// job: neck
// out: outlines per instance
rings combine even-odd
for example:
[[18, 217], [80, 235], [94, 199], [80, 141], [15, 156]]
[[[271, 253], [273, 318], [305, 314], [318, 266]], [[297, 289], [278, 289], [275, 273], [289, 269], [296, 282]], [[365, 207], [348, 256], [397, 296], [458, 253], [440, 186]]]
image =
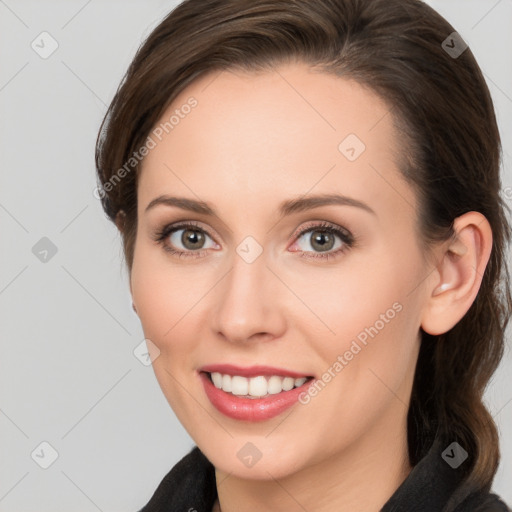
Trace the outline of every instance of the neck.
[[[313, 510], [317, 512], [330, 512], [334, 510], [341, 512], [378, 512], [409, 474], [412, 468], [409, 463], [405, 428], [399, 437], [392, 429], [380, 429], [380, 435], [361, 438], [346, 449], [333, 455], [319, 463], [302, 469], [283, 478], [266, 480], [247, 480], [215, 470], [219, 497], [212, 512], [251, 512], [255, 510], [282, 512]], [[391, 431], [394, 436], [386, 433]]]

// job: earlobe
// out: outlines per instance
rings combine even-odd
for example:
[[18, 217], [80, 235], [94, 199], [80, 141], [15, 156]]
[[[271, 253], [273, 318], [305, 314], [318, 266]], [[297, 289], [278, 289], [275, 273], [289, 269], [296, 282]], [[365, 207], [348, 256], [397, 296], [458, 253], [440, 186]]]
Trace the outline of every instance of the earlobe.
[[455, 219], [454, 226], [455, 235], [453, 239], [443, 244], [435, 271], [432, 275], [432, 279], [428, 281], [426, 302], [423, 312], [421, 326], [424, 331], [433, 335], [443, 334], [456, 325], [469, 309], [476, 298], [492, 248], [492, 230], [486, 218], [478, 212], [469, 212]]

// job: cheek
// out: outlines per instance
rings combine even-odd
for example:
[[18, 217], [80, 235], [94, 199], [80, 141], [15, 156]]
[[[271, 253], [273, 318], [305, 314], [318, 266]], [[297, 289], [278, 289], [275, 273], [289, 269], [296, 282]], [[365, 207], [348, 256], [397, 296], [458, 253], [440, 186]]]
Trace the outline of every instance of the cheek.
[[[336, 266], [322, 268], [316, 267], [307, 269], [292, 264], [283, 274], [283, 281], [293, 284], [293, 291], [305, 306], [296, 302], [296, 311], [301, 313], [303, 327], [306, 320], [310, 334], [317, 333], [311, 340], [317, 339], [321, 341], [320, 346], [328, 352], [328, 347], [342, 350], [347, 348], [355, 337], [363, 342], [376, 330], [380, 332], [390, 331], [389, 326], [396, 323], [397, 316], [405, 316], [399, 311], [415, 300], [412, 283], [418, 282], [423, 273], [417, 259], [413, 257], [403, 259], [393, 250], [375, 246], [372, 251], [355, 253]], [[287, 312], [293, 316], [291, 307]]]
[[179, 328], [183, 328], [189, 321], [189, 317], [194, 314], [194, 307], [206, 292], [208, 285], [200, 271], [200, 266], [190, 267], [186, 270], [171, 261], [161, 248], [151, 247], [147, 244], [142, 243], [135, 249], [131, 278], [131, 283], [133, 299], [137, 307], [137, 312], [147, 337], [155, 336], [155, 341], [165, 345], [167, 340], [173, 337], [173, 333]]
[[159, 253], [162, 249], [148, 248], [139, 245], [135, 251], [131, 276], [131, 285], [133, 298], [144, 332], [145, 337], [153, 341], [164, 355], [174, 344], [170, 342], [178, 338], [177, 333], [187, 325], [187, 311], [191, 310], [193, 298], [198, 299], [198, 289], [185, 273], [176, 271]]
[[157, 254], [158, 250], [141, 248], [135, 253], [131, 277], [132, 295], [137, 307], [137, 313], [141, 322], [145, 338], [150, 340], [157, 348], [157, 356], [152, 363], [153, 371], [167, 401], [182, 424], [188, 425], [191, 420], [193, 424], [206, 420], [200, 414], [184, 387], [184, 383], [189, 382], [191, 369], [195, 366], [193, 361], [195, 349], [199, 344], [197, 333], [197, 322], [193, 319], [198, 310], [194, 306], [205, 293], [200, 285], [191, 279], [189, 273], [177, 270], [165, 258]]
[[359, 395], [366, 398], [370, 396], [375, 385], [382, 387], [376, 380], [375, 374], [379, 376], [393, 389], [404, 376], [410, 366], [414, 352], [415, 324], [411, 319], [417, 315], [415, 305], [405, 298], [396, 288], [371, 287], [371, 296], [359, 282], [359, 287], [350, 294], [338, 294], [337, 307], [323, 311], [323, 317], [334, 333], [316, 338], [315, 351], [320, 354], [325, 366], [325, 371], [331, 370], [340, 375], [339, 381], [345, 389], [350, 389], [354, 396]]
[[315, 351], [320, 354], [325, 366], [325, 370], [335, 374], [338, 385], [345, 390], [350, 389], [353, 398], [358, 397], [352, 404], [371, 402], [371, 397], [389, 394], [389, 389], [397, 389], [414, 368], [420, 319], [421, 301], [418, 284], [422, 281], [425, 273], [420, 255], [416, 248], [411, 244], [380, 246], [364, 254], [360, 253], [344, 265], [322, 277], [318, 274], [314, 287], [309, 275], [300, 279], [305, 290], [304, 301], [311, 305], [322, 322], [314, 320], [323, 330], [323, 335], [309, 337], [315, 345]]

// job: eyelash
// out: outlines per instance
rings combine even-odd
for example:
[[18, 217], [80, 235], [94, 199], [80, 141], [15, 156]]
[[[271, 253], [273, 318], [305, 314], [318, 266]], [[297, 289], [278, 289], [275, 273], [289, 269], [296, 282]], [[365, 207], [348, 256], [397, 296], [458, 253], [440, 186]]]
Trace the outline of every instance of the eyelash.
[[[309, 224], [293, 235], [294, 239], [298, 239], [310, 231], [316, 230], [336, 235], [344, 242], [342, 247], [333, 252], [319, 253], [312, 255], [306, 251], [295, 251], [300, 253], [299, 257], [310, 259], [321, 259], [327, 261], [340, 255], [346, 252], [355, 246], [356, 242], [356, 238], [347, 230], [330, 223], [324, 221], [314, 224]], [[213, 239], [209, 232], [193, 221], [188, 222], [168, 225], [155, 233], [154, 240], [159, 244], [163, 246], [163, 249], [171, 254], [180, 258], [195, 258], [202, 257], [202, 253], [208, 249], [196, 251], [181, 251], [174, 249], [165, 243], [165, 240], [176, 231], [183, 229], [188, 229], [200, 231]]]

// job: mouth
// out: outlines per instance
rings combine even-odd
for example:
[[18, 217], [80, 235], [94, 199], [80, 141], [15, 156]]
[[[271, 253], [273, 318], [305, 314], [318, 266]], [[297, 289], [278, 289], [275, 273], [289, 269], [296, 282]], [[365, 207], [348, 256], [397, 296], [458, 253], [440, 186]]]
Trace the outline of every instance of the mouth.
[[240, 375], [217, 372], [202, 372], [216, 388], [235, 397], [251, 399], [255, 399], [269, 397], [273, 395], [277, 395], [303, 386], [315, 377], [309, 376], [296, 377], [277, 375], [259, 375], [252, 377], [247, 377]]
[[314, 381], [314, 376], [282, 368], [259, 365], [245, 367], [229, 364], [211, 364], [198, 369], [198, 375], [202, 383], [205, 394], [213, 407], [226, 416], [236, 420], [253, 422], [264, 421], [279, 415], [299, 402], [301, 396]]

